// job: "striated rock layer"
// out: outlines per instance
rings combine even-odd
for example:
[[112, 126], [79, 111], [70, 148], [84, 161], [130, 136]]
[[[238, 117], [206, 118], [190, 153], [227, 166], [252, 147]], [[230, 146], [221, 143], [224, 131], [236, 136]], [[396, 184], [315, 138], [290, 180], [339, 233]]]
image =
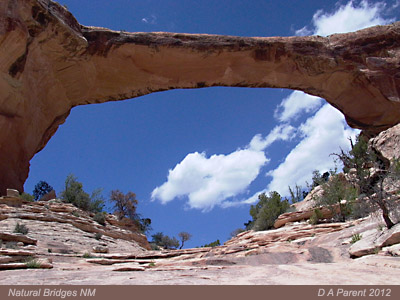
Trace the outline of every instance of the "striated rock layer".
[[22, 191], [24, 182], [28, 176], [30, 159], [44, 147], [74, 106], [133, 98], [154, 92], [180, 88], [198, 88], [214, 86], [271, 87], [297, 89], [323, 98], [344, 113], [350, 126], [362, 129], [369, 135], [374, 135], [400, 122], [400, 74], [399, 70], [400, 52], [400, 21], [391, 25], [374, 27], [353, 33], [328, 36], [251, 38], [210, 35], [166, 33], [128, 33], [80, 25], [68, 11], [58, 4], [48, 0], [5, 0], [0, 3], [0, 191], [3, 195], [6, 188], [14, 188]]

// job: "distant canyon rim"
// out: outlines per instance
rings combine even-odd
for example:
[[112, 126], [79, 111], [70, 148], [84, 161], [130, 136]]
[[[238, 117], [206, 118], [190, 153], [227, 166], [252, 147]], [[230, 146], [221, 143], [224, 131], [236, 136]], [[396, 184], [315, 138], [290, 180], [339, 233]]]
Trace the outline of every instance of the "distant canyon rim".
[[80, 105], [128, 99], [159, 91], [217, 86], [283, 88], [298, 90], [321, 97], [342, 112], [351, 127], [362, 129], [365, 134], [371, 137], [400, 122], [400, 21], [389, 25], [372, 27], [352, 33], [331, 35], [327, 37], [316, 36], [300, 37], [239, 37], [198, 34], [170, 33], [131, 33], [81, 25], [67, 9], [55, 2], [47, 0], [4, 0], [0, 4], [0, 193], [5, 194], [7, 188], [14, 188], [21, 192], [29, 171], [30, 161], [36, 153], [43, 149], [62, 123], [64, 123], [73, 107]]

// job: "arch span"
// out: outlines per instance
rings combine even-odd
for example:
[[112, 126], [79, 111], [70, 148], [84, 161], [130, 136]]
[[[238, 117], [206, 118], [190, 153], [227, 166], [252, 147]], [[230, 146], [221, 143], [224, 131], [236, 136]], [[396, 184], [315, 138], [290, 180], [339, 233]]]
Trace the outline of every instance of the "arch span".
[[0, 182], [0, 194], [7, 188], [15, 188], [21, 191], [29, 171], [29, 162], [34, 155], [41, 150], [67, 117], [73, 106], [128, 99], [158, 91], [182, 88], [197, 88], [217, 86], [259, 87], [286, 88], [299, 90], [324, 98], [344, 114], [349, 125], [364, 130], [368, 135], [373, 135], [400, 122], [400, 22], [385, 26], [377, 26], [353, 33], [332, 35], [328, 37], [313, 36], [305, 37], [272, 37], [258, 38], [172, 33], [129, 33], [80, 25], [72, 15], [60, 5], [48, 0], [5, 0], [0, 5]]

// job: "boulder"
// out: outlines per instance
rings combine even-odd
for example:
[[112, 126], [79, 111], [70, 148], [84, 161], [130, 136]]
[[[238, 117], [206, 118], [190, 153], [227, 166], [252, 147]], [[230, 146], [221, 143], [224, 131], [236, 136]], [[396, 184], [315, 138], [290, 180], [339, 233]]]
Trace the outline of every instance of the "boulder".
[[399, 244], [400, 242], [400, 223], [394, 226], [389, 230], [377, 238], [376, 244], [380, 247], [390, 246], [395, 244]]
[[14, 233], [10, 233], [0, 232], [0, 240], [6, 241], [21, 242], [25, 244], [31, 245], [35, 245], [37, 244], [37, 240], [33, 239], [21, 234]]
[[[281, 214], [277, 219], [274, 224], [274, 228], [278, 228], [283, 226], [287, 223], [295, 222], [310, 219], [314, 211], [314, 209], [303, 211], [298, 211]], [[333, 217], [332, 211], [325, 207], [320, 207], [319, 209], [324, 219], [328, 219]]]
[[361, 239], [353, 244], [349, 249], [349, 253], [351, 257], [360, 257], [365, 255], [374, 254], [377, 250], [381, 249], [375, 244], [376, 240], [379, 235], [379, 231], [376, 229], [373, 229], [366, 231], [361, 234]]
[[115, 264], [114, 267], [117, 267], [112, 270], [112, 271], [123, 272], [140, 271], [145, 271], [146, 268], [141, 266], [138, 265], [140, 264], [134, 263], [125, 263], [123, 264]]
[[92, 248], [92, 251], [95, 253], [109, 253], [109, 251], [108, 247], [100, 246], [96, 246]]
[[12, 189], [7, 189], [7, 197], [12, 197], [19, 198], [19, 194], [20, 195], [18, 190]]
[[4, 204], [11, 207], [21, 207], [23, 203], [23, 200], [19, 197], [12, 197], [7, 196], [3, 197], [0, 197], [0, 204]]
[[384, 247], [382, 250], [384, 254], [392, 256], [400, 256], [400, 244], [396, 244], [388, 247]]
[[377, 136], [369, 141], [369, 145], [389, 161], [395, 158], [400, 158], [400, 124], [392, 127], [382, 132]]
[[381, 249], [388, 246], [395, 245], [400, 243], [400, 224], [397, 224], [389, 230], [383, 232], [377, 229], [372, 229], [362, 233], [362, 238], [350, 247], [349, 252], [352, 257], [360, 257], [365, 255], [377, 253]]

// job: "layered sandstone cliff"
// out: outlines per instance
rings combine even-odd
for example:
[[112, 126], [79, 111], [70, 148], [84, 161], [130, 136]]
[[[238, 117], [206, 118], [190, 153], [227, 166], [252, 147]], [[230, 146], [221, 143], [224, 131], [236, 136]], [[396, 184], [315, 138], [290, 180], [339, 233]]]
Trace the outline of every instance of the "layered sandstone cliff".
[[271, 87], [297, 89], [323, 98], [344, 113], [350, 126], [362, 129], [368, 134], [373, 135], [400, 122], [400, 21], [391, 25], [374, 27], [353, 33], [332, 36], [249, 38], [209, 35], [166, 33], [132, 33], [112, 31], [108, 29], [82, 26], [65, 8], [50, 0], [5, 0], [0, 3], [0, 191], [3, 195], [6, 188], [15, 188], [22, 191], [24, 182], [28, 176], [30, 159], [41, 150], [67, 117], [74, 106], [133, 98], [158, 91], [181, 88], [198, 88], [214, 86]]

